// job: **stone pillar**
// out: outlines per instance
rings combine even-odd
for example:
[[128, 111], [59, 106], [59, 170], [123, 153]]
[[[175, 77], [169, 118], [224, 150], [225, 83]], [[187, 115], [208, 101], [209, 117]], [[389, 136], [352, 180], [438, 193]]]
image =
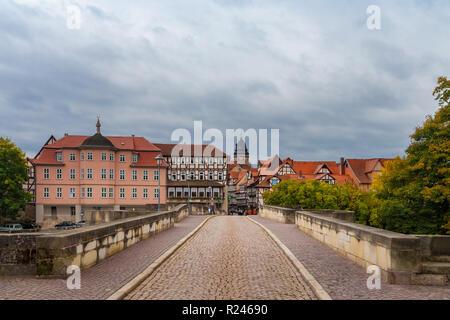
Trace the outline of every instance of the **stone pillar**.
[[77, 204], [79, 205], [75, 205], [76, 218], [76, 222], [80, 221], [81, 220], [85, 218], [83, 217], [81, 217], [81, 205]]
[[36, 215], [35, 219], [37, 224], [43, 223], [44, 219], [44, 205], [42, 204], [36, 204]]

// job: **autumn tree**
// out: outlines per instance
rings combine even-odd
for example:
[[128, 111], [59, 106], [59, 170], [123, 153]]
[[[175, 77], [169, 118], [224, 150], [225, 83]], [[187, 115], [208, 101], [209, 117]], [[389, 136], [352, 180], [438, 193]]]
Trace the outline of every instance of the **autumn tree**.
[[17, 217], [19, 211], [24, 209], [27, 201], [31, 198], [30, 194], [23, 190], [23, 184], [28, 180], [27, 169], [27, 165], [25, 155], [10, 139], [6, 138], [0, 137], [0, 217], [5, 218], [13, 218]]
[[387, 228], [394, 231], [421, 234], [442, 234], [450, 231], [450, 218], [449, 209], [450, 187], [450, 81], [445, 77], [440, 77], [436, 88], [433, 93], [440, 107], [434, 116], [428, 116], [422, 126], [417, 127], [411, 137], [411, 142], [406, 151], [406, 155], [403, 159], [398, 157], [392, 163], [387, 163], [382, 175], [378, 177], [374, 185], [380, 199], [384, 199], [390, 203], [383, 214], [383, 220]]

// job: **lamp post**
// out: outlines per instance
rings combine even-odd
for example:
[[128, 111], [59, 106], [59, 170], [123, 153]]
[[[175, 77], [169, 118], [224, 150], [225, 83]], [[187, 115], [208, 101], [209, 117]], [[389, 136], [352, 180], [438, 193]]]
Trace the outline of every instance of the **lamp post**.
[[161, 196], [160, 187], [160, 181], [161, 177], [160, 172], [160, 167], [164, 158], [160, 155], [159, 155], [154, 159], [156, 159], [158, 167], [158, 213], [160, 210], [160, 194]]
[[188, 186], [188, 193], [189, 191], [188, 198], [188, 215], [191, 215], [191, 191], [190, 186], [191, 172], [189, 172], [188, 179], [187, 178]]

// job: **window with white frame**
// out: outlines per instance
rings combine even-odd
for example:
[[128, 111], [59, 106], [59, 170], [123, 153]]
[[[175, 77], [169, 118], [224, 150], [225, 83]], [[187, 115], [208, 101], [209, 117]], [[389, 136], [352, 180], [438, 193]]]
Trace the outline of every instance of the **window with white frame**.
[[84, 161], [84, 152], [81, 152], [80, 155], [80, 160], [83, 161]]
[[154, 189], [154, 198], [158, 199], [159, 197], [159, 189]]
[[106, 168], [102, 168], [101, 171], [101, 179], [107, 179], [107, 170]]
[[119, 180], [125, 180], [125, 170], [121, 169], [119, 172]]
[[82, 179], [83, 180], [85, 176], [84, 173], [85, 172], [83, 168], [82, 168], [80, 172], [80, 179]]
[[61, 152], [57, 152], [56, 155], [56, 161], [61, 162], [62, 162], [62, 153]]
[[120, 154], [119, 157], [119, 162], [125, 162], [125, 155], [124, 154]]
[[194, 171], [190, 171], [188, 175], [188, 179], [191, 180], [195, 180], [195, 172]]
[[58, 186], [57, 191], [56, 197], [58, 198], [62, 198], [62, 189], [63, 188], [59, 187]]
[[214, 180], [214, 173], [215, 172], [211, 171], [209, 173], [209, 180]]
[[218, 180], [223, 180], [223, 172], [219, 171], [218, 174]]
[[148, 180], [148, 170], [143, 170], [143, 180], [146, 180], [144, 181]]
[[103, 198], [107, 198], [107, 189], [106, 187], [102, 187], [101, 192], [101, 197]]
[[186, 174], [184, 170], [182, 172], [181, 170], [180, 177], [180, 181], [185, 181], [186, 179]]
[[109, 188], [109, 197], [110, 199], [114, 198], [114, 189], [113, 188]]
[[110, 153], [109, 155], [109, 159], [110, 161], [114, 161], [114, 153]]
[[71, 160], [69, 161], [76, 161], [76, 154], [74, 153], [70, 153], [69, 159]]
[[93, 160], [93, 153], [91, 152], [87, 152], [87, 160]]
[[169, 198], [171, 198], [175, 197], [175, 188], [171, 187], [172, 188], [168, 188], [168, 194]]
[[181, 164], [185, 164], [186, 162], [185, 161], [185, 157], [181, 157]]
[[61, 180], [62, 178], [62, 170], [61, 168], [57, 168], [56, 171], [56, 179]]
[[204, 158], [200, 157], [199, 156], [198, 161], [199, 164], [203, 164], [203, 159]]
[[210, 165], [214, 164], [214, 158], [213, 157], [209, 157], [208, 162]]
[[76, 193], [75, 188], [70, 188], [70, 198], [76, 198]]
[[47, 187], [44, 188], [43, 197], [45, 198], [49, 198], [50, 194], [49, 192], [49, 188]]
[[102, 161], [106, 161], [107, 159], [107, 153], [106, 152], [102, 152], [101, 155], [101, 159]]
[[114, 178], [114, 169], [109, 169], [109, 179], [113, 180]]
[[43, 171], [43, 178], [45, 179], [49, 179], [50, 177], [50, 169], [48, 168], [44, 168]]
[[132, 198], [135, 199], [138, 197], [137, 188], [132, 188]]
[[199, 180], [204, 180], [205, 176], [203, 171], [200, 171], [199, 174]]
[[132, 154], [132, 162], [134, 163], [138, 162], [138, 154]]
[[125, 188], [120, 188], [119, 191], [119, 197], [123, 199], [124, 197], [125, 199]]
[[93, 169], [91, 168], [87, 168], [87, 179], [92, 179], [93, 177]]
[[146, 199], [148, 198], [148, 188], [144, 188], [143, 191], [143, 198]]
[[195, 162], [195, 158], [194, 157], [190, 157], [189, 160], [190, 160], [190, 164], [194, 164]]
[[72, 169], [74, 168], [70, 169], [70, 180], [75, 180], [76, 178], [76, 169]]
[[137, 173], [137, 170], [133, 169], [132, 172], [132, 180], [137, 180], [137, 175], [138, 177]]
[[70, 207], [71, 212], [71, 216], [76, 216], [76, 207]]
[[87, 190], [87, 198], [92, 198], [93, 196], [93, 192], [92, 187], [88, 187]]
[[154, 181], [158, 181], [159, 179], [159, 172], [158, 170], [154, 170], [153, 174], [154, 172], [153, 179]]
[[177, 181], [177, 174], [174, 170], [171, 174], [171, 180], [173, 181]]
[[217, 159], [217, 163], [220, 165], [224, 164], [223, 163], [223, 158], [222, 157], [218, 157]]
[[81, 198], [85, 198], [85, 188], [83, 188], [85, 187], [81, 188]]

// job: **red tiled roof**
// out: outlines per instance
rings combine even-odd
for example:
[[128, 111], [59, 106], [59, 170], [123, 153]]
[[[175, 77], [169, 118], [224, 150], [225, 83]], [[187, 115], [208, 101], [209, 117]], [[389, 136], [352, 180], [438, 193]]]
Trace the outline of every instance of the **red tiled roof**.
[[356, 176], [360, 183], [371, 183], [371, 178], [367, 174], [373, 171], [377, 163], [380, 161], [383, 166], [386, 161], [390, 161], [394, 159], [378, 158], [374, 158], [370, 159], [345, 159], [350, 167], [345, 170], [352, 170]]
[[[172, 156], [172, 152], [174, 151], [179, 154], [175, 156], [219, 156], [217, 157], [224, 156], [228, 156], [223, 151], [218, 148], [214, 146], [205, 144], [201, 145], [197, 145], [191, 144], [180, 145], [179, 150], [172, 150], [179, 144], [167, 144], [155, 143], [154, 145], [162, 151], [163, 156], [167, 157]], [[184, 151], [183, 146], [190, 148], [190, 155], [184, 155]], [[194, 154], [199, 151], [200, 149], [202, 154], [196, 155], [198, 154]]]
[[56, 161], [56, 153], [61, 150], [57, 149], [47, 149], [45, 146], [40, 152], [38, 155], [38, 158], [33, 159], [29, 159], [29, 161], [33, 164], [38, 164], [57, 165], [61, 165], [59, 166], [65, 165], [61, 162]]
[[[143, 137], [135, 137], [129, 136], [125, 137], [121, 136], [104, 136], [109, 140], [110, 140], [117, 149], [127, 150], [146, 151], [160, 151], [156, 146]], [[67, 135], [51, 144], [44, 147], [50, 149], [71, 148], [76, 148], [80, 147], [85, 140], [91, 136], [75, 135]]]
[[[131, 164], [132, 167], [156, 167], [158, 166], [156, 158], [162, 152], [158, 151], [147, 152], [143, 151], [145, 152], [139, 152], [139, 155], [138, 162], [134, 163]], [[168, 163], [164, 160], [163, 159], [161, 166], [162, 167], [169, 167]]]

